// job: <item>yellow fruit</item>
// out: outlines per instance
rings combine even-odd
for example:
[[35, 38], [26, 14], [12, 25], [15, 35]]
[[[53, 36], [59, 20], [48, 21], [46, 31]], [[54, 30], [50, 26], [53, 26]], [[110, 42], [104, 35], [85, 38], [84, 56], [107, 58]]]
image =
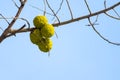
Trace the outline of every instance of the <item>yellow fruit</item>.
[[39, 49], [44, 52], [49, 52], [51, 49], [53, 44], [51, 39], [47, 38], [43, 38], [39, 44], [38, 45]]
[[42, 37], [41, 33], [39, 29], [37, 29], [33, 30], [30, 34], [30, 39], [33, 44], [35, 44], [39, 43]]
[[44, 25], [48, 23], [48, 21], [46, 17], [46, 16], [39, 15], [37, 16], [33, 19], [33, 23], [36, 28], [40, 28], [44, 26]]
[[50, 24], [46, 24], [45, 26], [41, 28], [41, 32], [42, 36], [46, 37], [44, 38], [49, 38], [53, 36], [55, 31], [54, 32], [54, 27]]

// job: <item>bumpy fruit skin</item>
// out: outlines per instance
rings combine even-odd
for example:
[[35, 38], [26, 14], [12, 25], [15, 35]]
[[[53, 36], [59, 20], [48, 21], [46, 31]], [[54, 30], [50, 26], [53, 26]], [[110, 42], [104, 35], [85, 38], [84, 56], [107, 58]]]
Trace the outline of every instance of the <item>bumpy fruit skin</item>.
[[38, 43], [38, 47], [41, 51], [45, 52], [49, 52], [51, 49], [53, 44], [51, 39], [47, 38], [43, 38], [39, 44]]
[[40, 41], [42, 37], [41, 33], [39, 29], [37, 29], [33, 30], [30, 34], [30, 39], [33, 44], [38, 44]]
[[46, 16], [39, 15], [37, 16], [33, 19], [33, 23], [36, 28], [40, 28], [44, 26], [44, 25], [48, 23], [48, 21], [46, 17]]
[[45, 26], [41, 28], [41, 32], [42, 36], [46, 37], [44, 38], [49, 38], [53, 36], [55, 32], [54, 27], [50, 24], [46, 24]]

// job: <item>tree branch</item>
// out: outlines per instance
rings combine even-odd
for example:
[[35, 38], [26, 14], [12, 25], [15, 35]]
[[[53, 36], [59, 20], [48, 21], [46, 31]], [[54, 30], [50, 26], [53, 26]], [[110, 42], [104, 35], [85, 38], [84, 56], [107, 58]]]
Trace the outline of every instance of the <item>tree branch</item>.
[[[108, 8], [101, 10], [97, 12], [93, 13], [80, 17], [70, 20], [64, 21], [60, 23], [51, 24], [55, 27], [64, 25], [74, 22], [81, 20], [86, 19], [90, 17], [98, 15], [108, 11], [120, 5], [120, 2], [119, 2], [114, 5]], [[18, 33], [24, 32], [28, 32], [33, 30], [35, 28], [33, 27], [31, 28], [26, 28], [19, 31]], [[17, 31], [15, 29], [12, 31]]]
[[58, 17], [54, 11], [51, 7], [49, 3], [48, 4], [48, 0], [46, 0], [46, 2], [49, 8], [52, 12], [58, 21], [60, 25], [60, 21]]
[[66, 0], [67, 4], [71, 17], [72, 20], [73, 18], [73, 16], [71, 8], [68, 0]]
[[[106, 15], [114, 19], [119, 20], [120, 20], [120, 16], [114, 8], [112, 9], [118, 17], [113, 16], [109, 14], [106, 12], [105, 13]], [[106, 10], [106, 0], [104, 2], [104, 6]]]
[[60, 23], [61, 24], [57, 23], [53, 24], [55, 26], [60, 26], [74, 22], [84, 19], [86, 19], [90, 17], [98, 15], [106, 12], [111, 10], [116, 7], [120, 5], [120, 2], [117, 3], [112, 6], [107, 8], [94, 13], [93, 13], [80, 17], [70, 20], [65, 21]]
[[[109, 43], [114, 45], [118, 45], [119, 47], [120, 43], [116, 43], [111, 41], [107, 39], [96, 30], [98, 29], [95, 28], [93, 23], [91, 21], [89, 16], [88, 20], [94, 31], [104, 40]], [[90, 14], [91, 14], [91, 11], [89, 6], [86, 0], [84, 0], [87, 6], [87, 8]]]
[[21, 3], [20, 7], [19, 7], [14, 19], [13, 19], [9, 25], [5, 30], [0, 37], [0, 44], [6, 37], [6, 36], [9, 32], [16, 21], [20, 14], [25, 4], [25, 2], [28, 0], [25, 0], [22, 2]]
[[[18, 29], [11, 29], [14, 24], [19, 16], [25, 4], [25, 3], [27, 0], [23, 0], [24, 2], [24, 3], [22, 2], [21, 1], [21, 5], [18, 10], [18, 11], [15, 16], [15, 17], [11, 22], [10, 24], [5, 30], [0, 37], [0, 42], [2, 42], [6, 37], [11, 36], [12, 36], [12, 33], [19, 33], [33, 31], [31, 30], [36, 29], [34, 27], [30, 28], [23, 28], [25, 27]], [[55, 28], [56, 27], [64, 25], [75, 22], [80, 20], [87, 19], [91, 17], [101, 15], [99, 14], [105, 13], [109, 11], [114, 9], [116, 7], [120, 5], [120, 2], [117, 3], [112, 6], [99, 11], [92, 13], [91, 13], [87, 15], [81, 16], [77, 18], [74, 18], [70, 20], [65, 21], [52, 24]], [[54, 13], [54, 17], [56, 14], [57, 13]], [[50, 5], [48, 4], [46, 5], [49, 5], [49, 9], [50, 7]]]

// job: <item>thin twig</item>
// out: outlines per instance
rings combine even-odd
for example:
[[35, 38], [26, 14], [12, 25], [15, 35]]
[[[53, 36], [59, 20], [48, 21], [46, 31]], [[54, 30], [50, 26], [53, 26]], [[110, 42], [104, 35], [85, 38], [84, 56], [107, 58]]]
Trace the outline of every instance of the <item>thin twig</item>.
[[118, 18], [109, 14], [106, 12], [105, 13], [107, 16], [117, 20], [120, 20], [120, 18]]
[[[92, 14], [92, 13], [88, 4], [86, 0], [84, 0], [85, 3], [90, 14]], [[94, 25], [95, 25], [98, 19], [98, 15], [97, 14], [96, 20], [92, 23], [88, 25], [89, 26], [91, 26], [91, 24]]]
[[98, 20], [99, 15], [98, 14], [94, 23], [96, 23]]
[[61, 22], [59, 25], [59, 23], [55, 23], [51, 25], [58, 27], [56, 26], [61, 26], [67, 24], [78, 21], [84, 19], [94, 16], [104, 13], [111, 10], [116, 7], [120, 5], [120, 2], [117, 3], [112, 6], [107, 8], [93, 13], [86, 15], [76, 18], [72, 19], [74, 20], [69, 20]]
[[51, 7], [47, 0], [46, 1], [46, 2], [49, 8], [52, 12], [58, 21], [59, 25], [60, 23], [60, 21], [53, 9]]
[[[28, 26], [28, 28], [30, 28], [30, 24], [28, 20], [24, 18], [17, 18], [15, 19], [20, 19], [26, 22]], [[11, 18], [7, 17], [3, 17], [5, 18], [0, 18], [1, 19], [7, 19], [5, 20], [10, 19], [14, 19], [16, 17], [9, 17]]]
[[55, 30], [55, 35], [58, 40], [58, 36], [56, 31]]
[[104, 1], [104, 5], [105, 9], [107, 8], [106, 5], [106, 0]]
[[[114, 9], [113, 7], [114, 12], [118, 15], [119, 18], [116, 17], [111, 15], [106, 12], [105, 13], [107, 16], [117, 20], [120, 20], [120, 16], [119, 15]], [[106, 0], [104, 2], [104, 6], [106, 10]]]
[[12, 0], [15, 6], [19, 9], [19, 7], [14, 0]]
[[100, 34], [96, 29], [94, 26], [93, 24], [92, 26], [92, 23], [89, 17], [88, 20], [91, 25], [93, 29], [102, 39], [111, 44], [115, 45], [120, 46], [120, 43], [118, 43], [112, 42], [107, 39]]
[[60, 4], [59, 8], [56, 13], [56, 16], [60, 10], [61, 10], [63, 2], [65, 1], [63, 0], [62, 0]]
[[5, 30], [0, 37], [0, 44], [6, 37], [6, 36], [9, 32], [16, 21], [20, 14], [25, 4], [25, 2], [28, 0], [24, 0], [24, 2], [21, 2], [21, 4], [16, 14], [14, 19], [13, 19], [9, 25]]
[[[120, 43], [118, 43], [112, 42], [107, 39], [104, 37], [102, 37], [104, 36], [100, 34], [96, 29], [90, 19], [90, 17], [88, 17], [88, 20], [94, 31], [104, 40], [109, 43], [114, 45], [118, 45], [119, 47]], [[86, 4], [90, 14], [91, 14], [91, 11], [88, 4], [87, 5], [87, 1]], [[85, 1], [86, 1], [87, 0], [85, 0]]]
[[117, 11], [113, 8], [113, 10], [120, 19], [120, 16]]
[[[96, 22], [98, 21], [98, 16], [100, 15], [97, 15], [96, 19], [92, 24], [93, 25], [100, 25]], [[87, 25], [85, 26], [91, 26], [91, 24], [89, 24]]]
[[88, 4], [86, 0], [84, 0], [85, 3], [90, 14], [92, 14], [92, 13]]
[[43, 0], [44, 4], [44, 13], [43, 13], [45, 17], [46, 13], [46, 2], [47, 1]]
[[[29, 5], [32, 7], [40, 11], [44, 12], [44, 10], [40, 9], [39, 8], [32, 5]], [[48, 12], [45, 13], [52, 16], [54, 16], [54, 15]]]
[[[61, 9], [64, 1], [64, 0], [62, 0], [60, 4], [59, 8], [56, 13], [56, 16]], [[54, 16], [52, 20], [54, 20], [55, 17]]]
[[71, 17], [73, 20], [73, 16], [71, 8], [68, 0], [66, 0], [68, 8], [70, 12]]
[[6, 18], [1, 14], [0, 15], [8, 24], [9, 25], [10, 24]]
[[0, 27], [0, 28], [3, 32], [4, 30]]
[[29, 28], [30, 28], [30, 24], [28, 20], [24, 18], [17, 18], [23, 20], [27, 23], [28, 27]]

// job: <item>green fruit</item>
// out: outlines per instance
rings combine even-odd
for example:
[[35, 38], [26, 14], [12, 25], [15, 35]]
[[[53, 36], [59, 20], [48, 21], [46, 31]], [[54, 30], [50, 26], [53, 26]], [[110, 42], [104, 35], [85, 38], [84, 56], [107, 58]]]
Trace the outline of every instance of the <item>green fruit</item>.
[[49, 52], [51, 49], [53, 44], [51, 39], [47, 38], [43, 38], [39, 44], [38, 45], [39, 49], [44, 52]]
[[30, 34], [30, 39], [33, 44], [35, 44], [39, 43], [42, 37], [41, 33], [39, 29], [37, 29], [33, 30]]
[[36, 28], [40, 28], [44, 26], [44, 25], [48, 23], [48, 21], [46, 17], [47, 16], [43, 16], [39, 15], [37, 16], [33, 19], [33, 23]]
[[41, 32], [42, 36], [46, 37], [44, 38], [49, 38], [53, 36], [55, 31], [54, 32], [54, 27], [50, 24], [46, 24], [45, 26], [41, 28]]

